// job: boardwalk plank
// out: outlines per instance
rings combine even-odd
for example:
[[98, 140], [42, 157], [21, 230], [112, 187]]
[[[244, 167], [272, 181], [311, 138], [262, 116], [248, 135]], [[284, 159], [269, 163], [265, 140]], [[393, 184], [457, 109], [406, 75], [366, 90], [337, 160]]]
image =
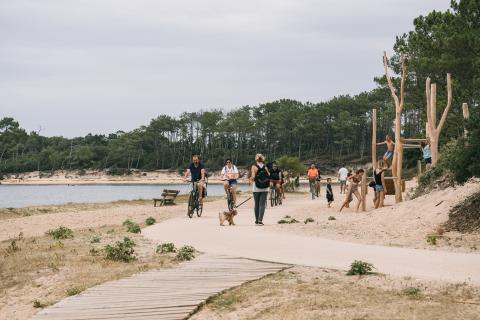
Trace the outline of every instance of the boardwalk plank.
[[52, 306], [43, 310], [34, 316], [33, 320], [41, 320], [48, 319], [77, 320], [96, 319], [103, 320], [112, 319], [141, 320], [160, 319], [184, 319], [202, 303], [212, 296], [226, 289], [240, 285], [245, 282], [257, 279], [269, 274], [277, 272], [287, 267], [286, 265], [204, 253], [191, 262], [183, 263], [178, 267], [141, 273], [128, 278], [110, 282], [88, 289], [79, 295], [67, 298]]

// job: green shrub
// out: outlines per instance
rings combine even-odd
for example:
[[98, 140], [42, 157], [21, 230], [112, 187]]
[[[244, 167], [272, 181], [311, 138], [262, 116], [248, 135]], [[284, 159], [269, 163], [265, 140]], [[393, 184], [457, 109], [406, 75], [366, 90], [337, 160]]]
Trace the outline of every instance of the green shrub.
[[134, 253], [134, 249], [135, 243], [131, 240], [126, 237], [122, 241], [118, 241], [113, 245], [109, 245], [105, 246], [104, 250], [105, 254], [105, 258], [109, 260], [118, 261], [129, 262], [136, 259]]
[[173, 253], [177, 251], [177, 250], [174, 244], [172, 243], [164, 243], [157, 246], [156, 252], [162, 254], [169, 253]]
[[281, 224], [287, 224], [290, 222], [284, 219], [282, 219], [280, 220], [276, 223]]
[[329, 216], [328, 219], [329, 220], [335, 220], [337, 219], [333, 216]]
[[312, 218], [308, 218], [306, 219], [305, 219], [304, 223], [306, 224], [315, 222], [316, 221]]
[[431, 245], [436, 245], [437, 243], [438, 236], [436, 235], [428, 235], [426, 241]]
[[148, 217], [145, 222], [147, 226], [148, 224], [149, 226], [155, 224], [156, 222], [156, 220], [152, 217]]
[[66, 227], [60, 226], [59, 228], [47, 231], [46, 234], [52, 236], [52, 238], [56, 240], [65, 239], [70, 239], [74, 237], [73, 235], [73, 231], [70, 229]]
[[409, 287], [402, 290], [402, 292], [403, 294], [412, 298], [416, 298], [420, 296], [421, 290], [419, 288], [413, 287]]
[[141, 230], [140, 226], [136, 223], [131, 221], [131, 220], [128, 219], [123, 222], [123, 226], [126, 226], [127, 228], [127, 232], [134, 233], [140, 233], [141, 231]]
[[365, 275], [371, 273], [372, 269], [374, 268], [372, 264], [358, 260], [355, 260], [351, 265], [349, 271], [348, 269], [347, 275]]
[[46, 305], [39, 300], [38, 301], [37, 299], [33, 301], [33, 307], [36, 308], [44, 308]]
[[189, 261], [195, 258], [195, 252], [196, 254], [195, 248], [191, 246], [185, 245], [186, 246], [182, 246], [178, 251], [176, 256], [176, 260], [181, 261]]
[[82, 292], [83, 290], [84, 292], [84, 288], [76, 287], [71, 287], [73, 288], [68, 288], [66, 291], [66, 295], [69, 296], [73, 296], [78, 294]]
[[295, 223], [299, 223], [301, 221], [299, 221], [294, 218], [292, 218], [289, 223], [291, 224]]

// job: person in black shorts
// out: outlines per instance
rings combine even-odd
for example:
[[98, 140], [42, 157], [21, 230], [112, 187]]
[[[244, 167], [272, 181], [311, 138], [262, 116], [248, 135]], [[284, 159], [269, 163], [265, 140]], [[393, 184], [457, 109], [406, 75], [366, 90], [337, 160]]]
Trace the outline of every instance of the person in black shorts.
[[327, 178], [326, 194], [326, 198], [328, 203], [328, 208], [332, 207], [331, 206], [331, 204], [334, 200], [333, 192], [331, 184], [331, 178]]
[[[201, 196], [200, 199], [200, 204], [203, 205], [203, 201], [205, 185], [205, 181], [206, 171], [204, 165], [201, 163], [198, 155], [193, 155], [192, 158], [192, 162], [188, 168], [187, 168], [185, 173], [185, 177], [189, 182], [193, 182], [197, 183], [198, 187], [198, 190]], [[188, 176], [190, 176], [190, 179], [188, 179]]]
[[[281, 194], [282, 190], [282, 178], [283, 180], [282, 171], [278, 167], [276, 161], [272, 162], [270, 168], [269, 167], [270, 175], [270, 189], [275, 188], [278, 194]], [[270, 192], [270, 196], [271, 198], [271, 194]]]

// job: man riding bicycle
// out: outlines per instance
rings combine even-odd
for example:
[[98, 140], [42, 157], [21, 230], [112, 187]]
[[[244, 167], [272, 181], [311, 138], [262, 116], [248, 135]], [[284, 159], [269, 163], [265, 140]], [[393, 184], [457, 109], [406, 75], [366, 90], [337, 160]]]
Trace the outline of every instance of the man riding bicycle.
[[236, 202], [237, 184], [237, 180], [239, 176], [239, 173], [237, 168], [233, 163], [231, 159], [227, 159], [224, 167], [221, 172], [221, 176], [224, 183], [224, 188], [226, 195], [228, 187], [231, 187], [233, 198], [233, 206], [235, 206]]
[[[201, 196], [199, 200], [201, 206], [203, 205], [203, 201], [205, 185], [205, 181], [206, 171], [204, 165], [200, 161], [198, 155], [192, 155], [192, 162], [186, 170], [185, 174], [185, 178], [187, 181], [195, 183], [197, 185], [198, 191]], [[191, 179], [189, 180], [187, 179], [190, 174]]]
[[[278, 167], [276, 162], [274, 161], [271, 166], [270, 171], [270, 189], [272, 190], [274, 187], [276, 190], [277, 194], [283, 194], [282, 185], [283, 175], [282, 171]], [[271, 190], [270, 192], [270, 199], [272, 196], [272, 192]]]

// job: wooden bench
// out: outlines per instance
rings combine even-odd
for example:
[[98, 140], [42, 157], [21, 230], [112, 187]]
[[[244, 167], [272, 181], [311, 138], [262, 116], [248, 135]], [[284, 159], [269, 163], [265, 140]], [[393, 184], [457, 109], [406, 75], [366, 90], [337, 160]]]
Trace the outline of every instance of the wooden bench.
[[162, 206], [168, 204], [175, 204], [175, 200], [178, 195], [181, 192], [178, 190], [172, 190], [164, 189], [162, 194], [161, 197], [162, 198], [155, 198], [153, 199], [155, 208], [157, 206], [157, 202], [159, 202], [159, 206]]

